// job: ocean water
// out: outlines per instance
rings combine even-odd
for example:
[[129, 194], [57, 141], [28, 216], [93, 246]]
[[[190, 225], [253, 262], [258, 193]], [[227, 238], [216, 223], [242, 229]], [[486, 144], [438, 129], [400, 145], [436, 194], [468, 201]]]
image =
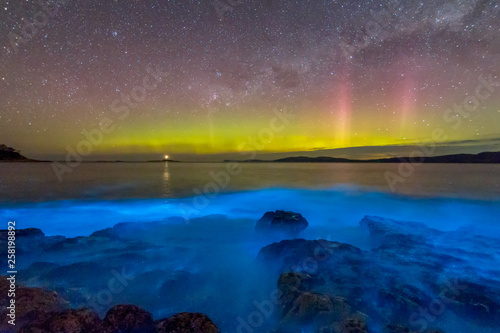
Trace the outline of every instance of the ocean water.
[[[175, 216], [179, 216], [187, 220], [213, 214], [221, 214], [236, 218], [259, 219], [265, 211], [280, 209], [299, 211], [311, 221], [313, 226], [354, 226], [366, 215], [375, 215], [402, 220], [420, 221], [445, 230], [467, 226], [483, 229], [496, 230], [500, 225], [496, 222], [500, 212], [500, 165], [450, 164], [425, 164], [417, 166], [410, 173], [399, 164], [248, 163], [233, 165], [226, 163], [84, 163], [65, 174], [60, 182], [50, 163], [0, 163], [0, 218], [5, 221], [15, 219], [20, 227], [38, 227], [48, 235], [79, 236], [123, 222], [137, 222], [156, 221]], [[401, 177], [391, 188], [389, 182], [394, 176]]]
[[[345, 186], [400, 195], [417, 196], [462, 197], [460, 198], [495, 200], [500, 199], [500, 165], [456, 164], [429, 164], [417, 165], [408, 169], [407, 164], [360, 164], [338, 163], [239, 163], [227, 183], [220, 187], [220, 192], [233, 192], [272, 188], [311, 189], [324, 189]], [[196, 189], [203, 191], [204, 186], [213, 181], [221, 172], [226, 173], [233, 165], [226, 163], [87, 163], [79, 165], [58, 179], [50, 163], [0, 163], [0, 199], [2, 203], [44, 202], [49, 201], [79, 199], [86, 200], [156, 198], [176, 198], [196, 195]], [[401, 177], [392, 189], [386, 178], [387, 173]]]
[[[141, 235], [141, 241], [150, 241], [157, 247], [138, 253], [146, 259], [141, 264], [129, 253], [108, 258], [109, 252], [116, 245], [104, 243], [82, 243], [82, 248], [69, 241], [66, 248], [40, 254], [39, 258], [20, 258], [19, 267], [30, 273], [32, 263], [48, 262], [60, 265], [63, 274], [29, 273], [31, 286], [85, 290], [85, 297], [96, 297], [109, 280], [110, 265], [124, 264], [137, 279], [108, 303], [98, 305], [96, 309], [102, 317], [113, 304], [127, 303], [140, 305], [159, 319], [183, 311], [202, 312], [210, 316], [223, 332], [250, 332], [240, 324], [246, 320], [276, 287], [277, 276], [259, 268], [254, 261], [260, 249], [276, 240], [258, 237], [253, 231], [254, 224], [267, 210], [291, 210], [302, 214], [310, 224], [300, 237], [307, 239], [324, 239], [347, 243], [365, 250], [372, 249], [367, 234], [361, 231], [358, 223], [367, 215], [402, 221], [420, 222], [442, 231], [459, 231], [472, 235], [482, 235], [500, 239], [500, 165], [446, 164], [425, 164], [408, 171], [395, 164], [248, 163], [236, 165], [225, 163], [87, 163], [79, 166], [59, 180], [49, 163], [0, 163], [0, 224], [15, 220], [17, 229], [32, 227], [41, 228], [46, 235], [84, 236], [122, 222], [143, 223], [161, 221], [162, 235], [168, 234], [167, 238], [158, 239], [149, 231]], [[471, 270], [459, 278], [469, 278], [477, 275], [500, 284], [495, 272], [499, 255], [489, 254], [486, 269], [464, 255], [478, 250], [474, 245], [463, 249], [465, 262]], [[456, 316], [448, 310], [437, 322], [447, 332], [497, 332], [490, 326], [482, 327]], [[85, 262], [100, 263], [89, 273], [68, 269]], [[270, 331], [277, 323], [274, 315], [253, 332]], [[401, 181], [391, 187], [387, 178], [388, 173]], [[401, 278], [411, 280], [414, 271], [402, 273]], [[402, 324], [417, 330], [409, 320]], [[371, 332], [384, 332], [373, 326]]]

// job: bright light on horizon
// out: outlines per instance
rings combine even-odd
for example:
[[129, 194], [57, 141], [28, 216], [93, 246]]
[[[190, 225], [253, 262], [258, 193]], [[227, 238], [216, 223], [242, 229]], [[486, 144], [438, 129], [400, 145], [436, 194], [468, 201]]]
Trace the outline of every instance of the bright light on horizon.
[[168, 159], [169, 157], [169, 155], [165, 155], [164, 158], [164, 159]]

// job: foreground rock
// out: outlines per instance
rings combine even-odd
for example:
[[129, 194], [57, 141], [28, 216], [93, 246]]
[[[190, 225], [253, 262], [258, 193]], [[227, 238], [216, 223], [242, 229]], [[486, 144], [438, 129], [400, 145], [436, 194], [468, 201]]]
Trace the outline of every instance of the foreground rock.
[[99, 316], [94, 312], [88, 309], [70, 309], [62, 311], [44, 314], [40, 314], [23, 328], [18, 332], [25, 333], [38, 333], [53, 332], [76, 333], [82, 333], [86, 332], [91, 333], [98, 333], [100, 332], [99, 328], [101, 323]]
[[135, 305], [117, 305], [109, 310], [101, 326], [100, 332], [105, 333], [140, 333], [153, 332], [153, 319], [150, 313]]
[[158, 321], [155, 326], [156, 329], [155, 332], [160, 333], [220, 333], [217, 327], [206, 315], [199, 313], [188, 313], [184, 312], [175, 315], [169, 318]]
[[298, 236], [301, 231], [307, 228], [308, 224], [307, 220], [300, 214], [298, 213], [287, 211], [278, 210], [274, 212], [266, 212], [263, 216], [257, 223], [255, 229], [258, 232], [276, 232], [285, 234], [293, 237]]
[[[199, 333], [220, 333], [217, 327], [206, 315], [199, 313], [180, 313], [168, 318], [159, 320], [155, 323], [151, 314], [138, 306], [132, 305], [116, 305], [109, 310], [102, 321], [96, 312], [88, 308], [68, 309], [68, 303], [52, 291], [46, 291], [39, 288], [22, 287], [18, 286], [16, 290], [16, 315], [15, 326], [8, 323], [8, 311], [7, 306], [9, 301], [5, 296], [0, 297], [0, 314], [2, 318], [0, 325], [0, 332], [4, 333], [45, 333], [50, 332], [73, 333]], [[0, 276], [0, 291], [1, 295], [6, 295], [10, 284], [5, 277]]]
[[62, 310], [68, 307], [68, 303], [64, 300], [60, 298], [56, 292], [43, 290], [40, 288], [28, 288], [17, 285], [15, 288], [16, 301], [15, 314], [15, 326], [10, 325], [8, 322], [11, 318], [7, 316], [11, 311], [6, 307], [10, 305], [10, 299], [7, 297], [10, 284], [6, 277], [0, 276], [0, 313], [1, 317], [0, 332], [12, 332], [16, 329], [35, 321], [37, 318], [42, 317], [49, 313]]

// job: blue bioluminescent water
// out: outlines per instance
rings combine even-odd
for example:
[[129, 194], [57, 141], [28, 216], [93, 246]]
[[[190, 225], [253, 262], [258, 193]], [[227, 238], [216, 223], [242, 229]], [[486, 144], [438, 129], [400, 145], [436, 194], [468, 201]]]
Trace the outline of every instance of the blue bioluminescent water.
[[217, 194], [210, 197], [204, 195], [192, 197], [160, 199], [92, 200], [67, 200], [38, 203], [18, 203], [7, 208], [0, 208], [0, 217], [5, 220], [16, 220], [22, 228], [34, 227], [42, 229], [47, 235], [82, 236], [124, 222], [140, 222], [159, 221], [171, 217], [180, 217], [187, 220], [194, 218], [215, 214], [221, 214], [233, 218], [245, 218], [257, 220], [264, 212], [277, 209], [288, 210], [299, 210], [311, 223], [314, 228], [332, 228], [356, 226], [365, 215], [374, 215], [401, 220], [418, 221], [443, 230], [454, 230], [459, 228], [474, 227], [478, 232], [483, 231], [490, 233], [500, 230], [496, 217], [500, 212], [500, 202], [492, 200], [473, 200], [453, 198], [412, 197], [372, 191], [352, 186], [343, 186], [324, 190], [278, 189], [269, 189]]

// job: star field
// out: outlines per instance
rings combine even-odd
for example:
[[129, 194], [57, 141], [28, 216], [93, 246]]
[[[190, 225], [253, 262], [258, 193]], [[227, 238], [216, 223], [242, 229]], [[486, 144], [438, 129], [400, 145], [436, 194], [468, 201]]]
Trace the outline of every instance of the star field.
[[[91, 1], [72, 0], [45, 2], [8, 0], [0, 4], [0, 142], [21, 149], [25, 155], [63, 156], [67, 146], [75, 147], [84, 138], [82, 131], [89, 131], [110, 119], [114, 127], [93, 150], [97, 154], [128, 154], [145, 153], [197, 154], [237, 152], [240, 143], [266, 127], [276, 111], [291, 113], [295, 118], [263, 146], [262, 151], [293, 151], [365, 146], [416, 144], [427, 141], [437, 127], [445, 130], [448, 142], [500, 138], [500, 77], [500, 5], [498, 1], [470, 0], [436, 1], [369, 1], [365, 0], [343, 1], [220, 0], [212, 1]], [[467, 97], [474, 96], [481, 77], [493, 83], [491, 91], [484, 87], [480, 92], [488, 95], [469, 112], [446, 112], [458, 103], [474, 103]], [[128, 108], [127, 114], [115, 112], [118, 107]]]

